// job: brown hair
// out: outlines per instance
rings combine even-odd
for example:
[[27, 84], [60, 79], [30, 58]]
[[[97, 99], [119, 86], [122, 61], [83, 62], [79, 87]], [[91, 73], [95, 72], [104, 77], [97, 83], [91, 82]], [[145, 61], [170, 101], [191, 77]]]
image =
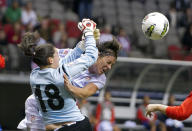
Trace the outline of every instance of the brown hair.
[[99, 55], [100, 57], [109, 56], [114, 56], [116, 59], [120, 48], [120, 45], [118, 41], [117, 41], [114, 37], [112, 41], [107, 41], [103, 43], [101, 43], [98, 45], [97, 46], [97, 47], [99, 51]]
[[51, 57], [53, 57], [54, 53], [55, 53], [54, 46], [50, 44], [37, 45], [36, 42], [37, 41], [34, 34], [29, 32], [25, 33], [25, 34], [22, 39], [22, 42], [18, 45], [21, 50], [23, 51], [26, 56], [28, 56], [32, 57], [32, 60], [39, 66], [45, 66], [51, 64], [48, 62], [48, 58]]

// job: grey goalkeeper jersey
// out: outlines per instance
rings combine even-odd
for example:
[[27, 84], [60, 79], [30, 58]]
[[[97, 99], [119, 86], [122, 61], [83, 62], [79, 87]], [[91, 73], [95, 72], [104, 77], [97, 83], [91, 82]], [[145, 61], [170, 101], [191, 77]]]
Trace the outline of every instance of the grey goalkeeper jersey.
[[79, 48], [76, 48], [71, 52], [66, 55], [64, 59], [60, 62], [60, 66], [56, 69], [50, 68], [43, 69], [37, 68], [33, 70], [30, 76], [30, 83], [33, 93], [34, 93], [40, 107], [41, 107], [40, 111], [43, 117], [45, 124], [57, 123], [62, 122], [76, 121], [80, 121], [84, 119], [84, 117], [80, 112], [80, 111], [77, 106], [75, 100], [72, 96], [64, 87], [64, 82], [63, 75], [65, 72], [68, 76], [70, 80], [71, 79], [75, 76], [80, 74], [81, 73], [94, 63], [97, 59], [98, 53], [93, 36], [87, 36], [85, 40], [86, 50], [84, 54], [82, 55], [81, 56], [82, 52]]

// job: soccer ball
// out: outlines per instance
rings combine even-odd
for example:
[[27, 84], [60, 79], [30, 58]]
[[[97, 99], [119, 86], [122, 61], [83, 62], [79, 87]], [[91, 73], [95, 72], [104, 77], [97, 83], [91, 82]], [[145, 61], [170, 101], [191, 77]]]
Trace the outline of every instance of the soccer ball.
[[142, 22], [142, 30], [146, 37], [150, 39], [155, 40], [161, 39], [168, 33], [169, 29], [169, 22], [167, 18], [162, 14], [157, 12], [152, 12], [154, 13], [149, 13], [149, 14], [145, 16]]

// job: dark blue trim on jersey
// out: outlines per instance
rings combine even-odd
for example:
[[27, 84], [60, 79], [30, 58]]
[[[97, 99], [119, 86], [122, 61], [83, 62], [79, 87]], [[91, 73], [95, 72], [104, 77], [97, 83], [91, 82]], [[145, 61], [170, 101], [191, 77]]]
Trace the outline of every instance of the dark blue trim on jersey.
[[59, 73], [60, 75], [60, 68], [58, 68]]
[[64, 67], [64, 65], [62, 65], [63, 72], [68, 76], [69, 76], [66, 71]]

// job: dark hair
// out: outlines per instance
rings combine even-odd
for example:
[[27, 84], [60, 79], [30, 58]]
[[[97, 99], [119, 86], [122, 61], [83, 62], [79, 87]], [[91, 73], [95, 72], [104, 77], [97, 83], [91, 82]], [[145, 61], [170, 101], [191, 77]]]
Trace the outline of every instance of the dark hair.
[[109, 56], [114, 56], [116, 59], [120, 48], [120, 45], [118, 41], [117, 41], [114, 37], [112, 41], [107, 41], [103, 43], [101, 43], [98, 45], [97, 46], [97, 47], [99, 51], [99, 55], [100, 57]]
[[32, 60], [39, 66], [45, 66], [51, 64], [47, 62], [49, 57], [53, 57], [54, 53], [55, 53], [54, 46], [50, 44], [36, 45], [36, 39], [33, 33], [27, 32], [22, 39], [22, 41], [19, 45], [19, 46], [26, 56], [28, 56], [32, 57]]

